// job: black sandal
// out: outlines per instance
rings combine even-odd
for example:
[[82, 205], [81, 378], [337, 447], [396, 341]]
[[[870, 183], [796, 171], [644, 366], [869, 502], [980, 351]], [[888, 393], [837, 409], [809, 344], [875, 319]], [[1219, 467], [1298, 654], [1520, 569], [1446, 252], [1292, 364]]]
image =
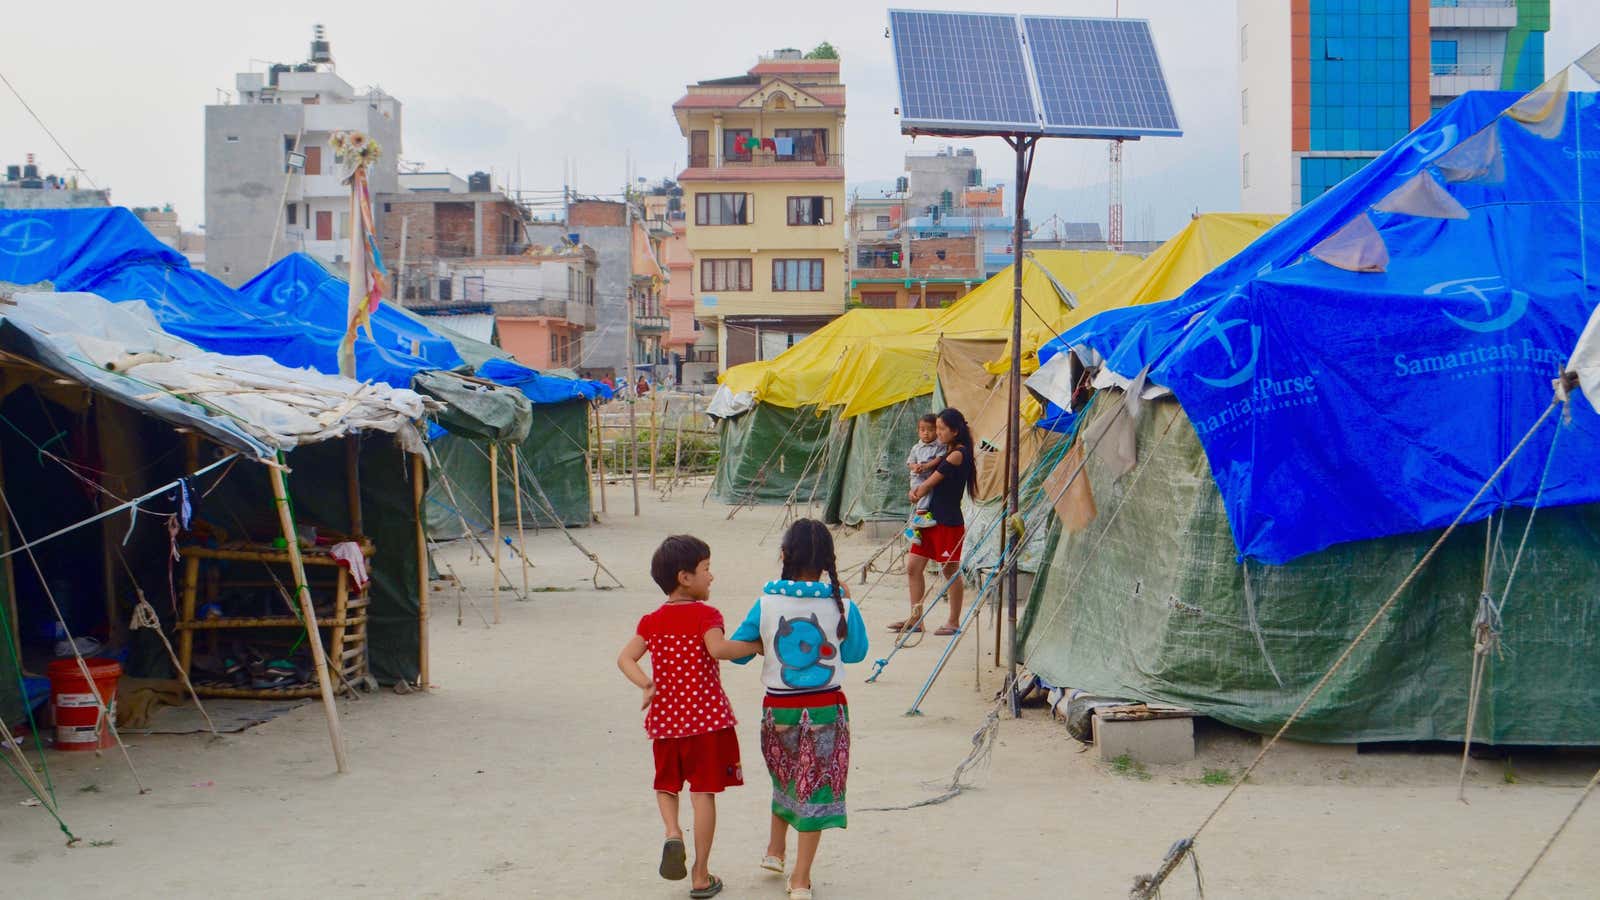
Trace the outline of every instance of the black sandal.
[[699, 900], [703, 900], [714, 896], [720, 893], [724, 886], [722, 880], [714, 875], [710, 875], [710, 882], [707, 887], [691, 889], [689, 897]]
[[662, 878], [675, 881], [685, 879], [688, 875], [686, 864], [686, 850], [684, 842], [681, 838], [668, 838], [663, 845], [661, 862], [658, 871]]

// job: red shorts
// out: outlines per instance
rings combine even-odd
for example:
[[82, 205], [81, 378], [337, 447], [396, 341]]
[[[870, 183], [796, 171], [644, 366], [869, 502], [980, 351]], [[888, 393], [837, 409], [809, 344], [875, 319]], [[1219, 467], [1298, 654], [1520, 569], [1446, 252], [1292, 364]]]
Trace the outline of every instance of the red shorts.
[[909, 550], [909, 554], [932, 560], [939, 563], [960, 562], [965, 531], [964, 525], [936, 525], [919, 529], [920, 542], [911, 546]]
[[654, 790], [678, 794], [686, 781], [692, 793], [718, 793], [729, 787], [743, 785], [739, 746], [735, 729], [727, 728], [712, 732], [678, 738], [655, 739], [653, 743], [655, 766]]

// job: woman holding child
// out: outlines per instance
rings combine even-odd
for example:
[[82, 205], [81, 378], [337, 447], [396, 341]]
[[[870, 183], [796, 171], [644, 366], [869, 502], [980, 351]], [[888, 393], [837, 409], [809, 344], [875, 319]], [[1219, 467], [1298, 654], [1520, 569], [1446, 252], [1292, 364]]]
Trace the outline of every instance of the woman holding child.
[[929, 561], [940, 564], [943, 577], [950, 581], [947, 623], [938, 628], [935, 635], [948, 636], [958, 633], [964, 597], [964, 584], [959, 574], [965, 531], [961, 505], [963, 493], [975, 493], [975, 466], [970, 428], [963, 414], [955, 408], [947, 408], [938, 414], [935, 430], [936, 441], [947, 449], [932, 473], [910, 490], [909, 497], [914, 507], [926, 496], [928, 512], [934, 525], [918, 529], [918, 539], [910, 548], [907, 568], [911, 613], [906, 619], [889, 625], [891, 631], [920, 630], [926, 586], [926, 568]]

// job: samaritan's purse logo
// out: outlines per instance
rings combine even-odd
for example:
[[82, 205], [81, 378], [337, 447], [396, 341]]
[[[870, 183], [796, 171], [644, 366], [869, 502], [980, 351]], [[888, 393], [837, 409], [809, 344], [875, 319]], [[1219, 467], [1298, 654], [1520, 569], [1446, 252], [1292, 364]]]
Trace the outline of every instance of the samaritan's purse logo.
[[1502, 276], [1484, 276], [1444, 281], [1430, 286], [1423, 291], [1426, 296], [1469, 299], [1471, 303], [1463, 303], [1465, 316], [1455, 314], [1448, 308], [1442, 309], [1443, 314], [1462, 328], [1479, 333], [1502, 331], [1518, 322], [1526, 313], [1529, 305], [1529, 294], [1509, 287]]
[[[1254, 374], [1259, 356], [1261, 328], [1244, 319], [1232, 319], [1220, 322], [1205, 316], [1198, 324], [1204, 339], [1212, 340], [1221, 346], [1228, 359], [1228, 374], [1217, 378], [1200, 375], [1195, 376], [1199, 381], [1217, 388], [1228, 388], [1235, 387], [1249, 380]], [[1242, 326], [1248, 327], [1248, 355], [1241, 361], [1239, 357], [1245, 352], [1243, 347], [1236, 348], [1228, 334]]]
[[37, 218], [24, 218], [13, 222], [0, 229], [0, 253], [15, 256], [30, 256], [43, 252], [55, 243], [54, 229], [48, 222]]

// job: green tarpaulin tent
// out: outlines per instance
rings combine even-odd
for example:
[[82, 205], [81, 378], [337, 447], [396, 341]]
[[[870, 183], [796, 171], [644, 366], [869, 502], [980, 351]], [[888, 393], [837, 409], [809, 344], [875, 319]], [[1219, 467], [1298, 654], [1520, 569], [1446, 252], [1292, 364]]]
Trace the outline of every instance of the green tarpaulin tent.
[[[1136, 427], [1140, 474], [1124, 473], [1110, 454], [1092, 454], [1086, 468], [1098, 515], [1077, 534], [1054, 530], [1020, 630], [1025, 664], [1049, 683], [1102, 695], [1181, 704], [1238, 727], [1266, 733], [1280, 726], [1440, 534], [1436, 531], [1341, 544], [1279, 566], [1241, 563], [1209, 465], [1188, 420], [1175, 402], [1147, 403]], [[1475, 739], [1497, 744], [1600, 745], [1600, 631], [1593, 627], [1600, 597], [1600, 507], [1590, 505], [1539, 509], [1503, 616], [1502, 653], [1490, 657]], [[1475, 618], [1479, 608], [1488, 527], [1480, 522], [1455, 533], [1289, 732], [1293, 739], [1326, 742], [1462, 740], [1465, 728]], [[1515, 509], [1493, 520], [1492, 540], [1502, 562], [1491, 590], [1497, 600], [1503, 588], [1505, 561], [1515, 552], [1529, 513]], [[1114, 403], [1100, 403], [1089, 420], [1113, 414]]]

